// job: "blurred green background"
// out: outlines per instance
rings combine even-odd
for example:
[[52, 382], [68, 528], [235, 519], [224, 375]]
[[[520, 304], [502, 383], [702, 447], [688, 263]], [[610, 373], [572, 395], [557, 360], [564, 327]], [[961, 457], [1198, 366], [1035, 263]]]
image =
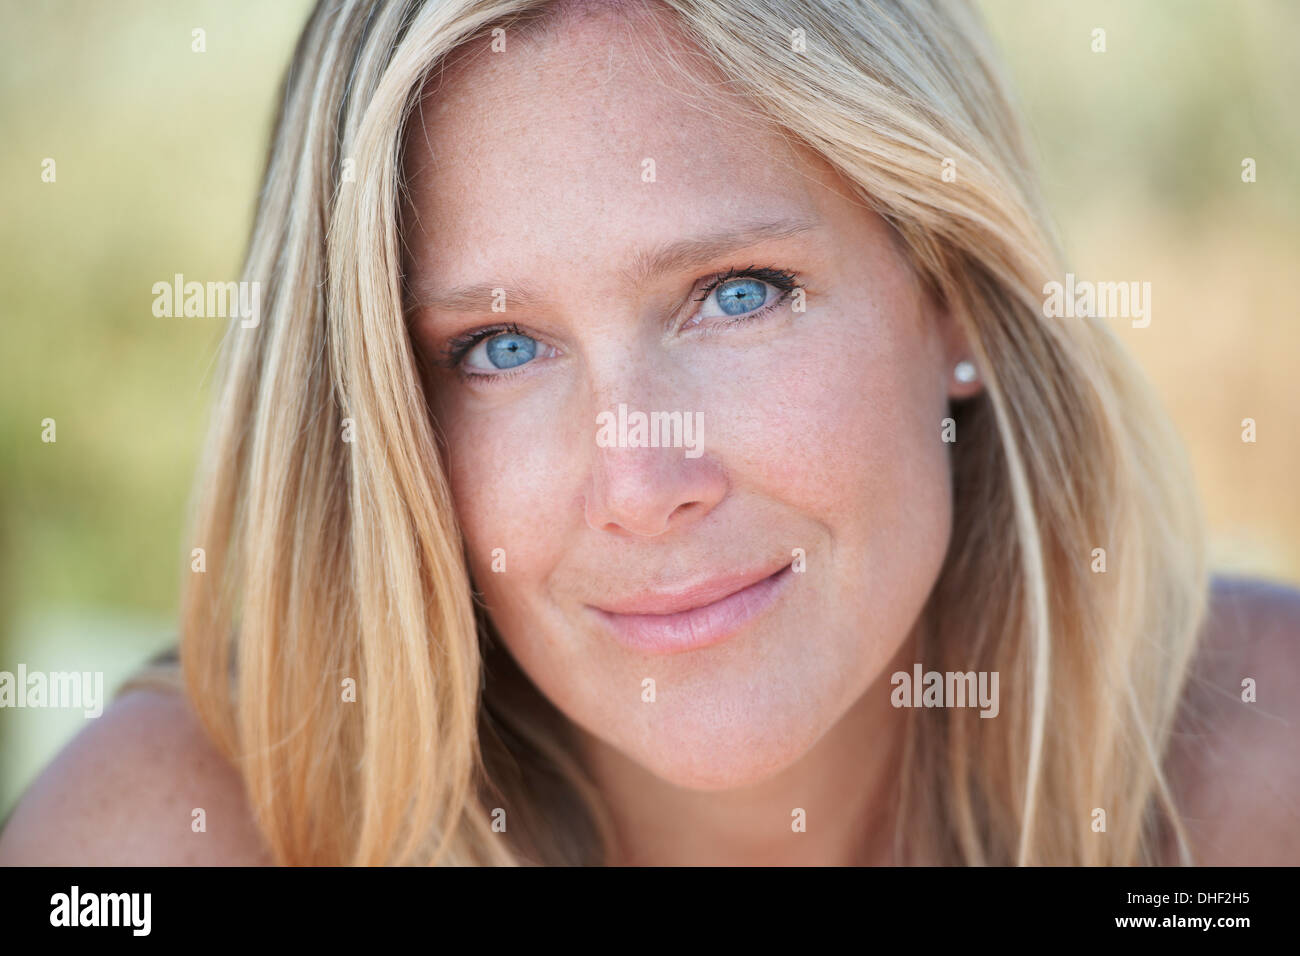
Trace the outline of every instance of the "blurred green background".
[[[200, 281], [237, 279], [273, 112], [275, 91], [310, 2], [22, 2], [2, 0], [0, 8], [0, 270], [4, 326], [0, 357], [0, 670], [103, 670], [106, 694], [151, 654], [174, 641], [178, 591], [190, 550], [181, 537], [223, 320], [153, 317], [151, 285], [179, 273]], [[1226, 571], [1300, 580], [1300, 439], [1295, 365], [1299, 359], [1300, 131], [1295, 99], [1300, 90], [1300, 5], [1284, 0], [1041, 0], [986, 0], [981, 2], [1033, 132], [1046, 189], [1077, 277], [1152, 282], [1152, 324], [1145, 329], [1115, 326], [1149, 373], [1189, 445], [1212, 530], [1214, 562]], [[85, 722], [79, 711], [0, 709], [0, 814], [4, 814], [35, 773]], [[1242, 444], [1239, 423], [1248, 416], [1258, 421], [1258, 443]], [[1257, 160], [1257, 183], [1241, 182], [1242, 158]], [[44, 418], [57, 421], [57, 443], [40, 441]], [[57, 181], [42, 183], [42, 160], [55, 159]], [[1106, 30], [1106, 53], [1092, 52], [1094, 27]], [[205, 30], [206, 52], [191, 51], [193, 29]]]

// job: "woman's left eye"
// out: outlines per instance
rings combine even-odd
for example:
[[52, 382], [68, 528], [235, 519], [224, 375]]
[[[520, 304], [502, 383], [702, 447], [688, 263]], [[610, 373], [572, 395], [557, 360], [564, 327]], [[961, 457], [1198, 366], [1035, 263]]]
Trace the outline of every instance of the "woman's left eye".
[[775, 306], [797, 287], [795, 274], [778, 270], [765, 269], [748, 271], [740, 274], [723, 276], [714, 280], [697, 300], [703, 303], [699, 313], [688, 322], [687, 326], [698, 325], [702, 320], [711, 318], [740, 319], [753, 316]]

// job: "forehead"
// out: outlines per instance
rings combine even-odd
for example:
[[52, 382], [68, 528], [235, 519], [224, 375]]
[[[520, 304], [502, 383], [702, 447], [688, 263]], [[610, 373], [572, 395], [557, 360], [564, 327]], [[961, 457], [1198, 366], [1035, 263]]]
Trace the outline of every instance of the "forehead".
[[487, 41], [459, 50], [430, 82], [408, 129], [404, 161], [416, 226], [407, 242], [420, 249], [421, 266], [452, 273], [475, 271], [527, 250], [530, 264], [539, 256], [569, 265], [628, 246], [717, 230], [732, 220], [803, 218], [817, 215], [813, 187], [826, 171], [727, 86], [725, 77], [676, 31], [670, 18], [603, 11], [559, 18], [540, 31], [506, 35], [505, 51], [493, 52]]

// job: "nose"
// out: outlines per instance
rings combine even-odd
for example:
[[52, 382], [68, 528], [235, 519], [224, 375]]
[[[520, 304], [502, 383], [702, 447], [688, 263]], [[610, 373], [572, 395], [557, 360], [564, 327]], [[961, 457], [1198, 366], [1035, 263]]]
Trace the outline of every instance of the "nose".
[[707, 418], [702, 411], [620, 403], [602, 409], [593, 425], [595, 447], [585, 504], [586, 521], [593, 530], [651, 538], [695, 523], [708, 514], [727, 493], [726, 473], [704, 440], [707, 433]]

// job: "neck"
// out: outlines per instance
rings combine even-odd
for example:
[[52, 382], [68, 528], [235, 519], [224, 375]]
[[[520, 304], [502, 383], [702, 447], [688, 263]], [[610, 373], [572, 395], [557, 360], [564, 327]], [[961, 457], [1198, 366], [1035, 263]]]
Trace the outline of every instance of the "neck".
[[[575, 728], [581, 758], [605, 800], [618, 841], [611, 862], [617, 865], [864, 865], [894, 863], [894, 828], [900, 764], [907, 712], [891, 707], [889, 678], [903, 659], [910, 660], [912, 641], [908, 640], [881, 675], [818, 742], [794, 764], [755, 784], [727, 791], [698, 791], [679, 787], [658, 777], [600, 739], [579, 728]], [[796, 807], [804, 810], [802, 833], [794, 828]]]

